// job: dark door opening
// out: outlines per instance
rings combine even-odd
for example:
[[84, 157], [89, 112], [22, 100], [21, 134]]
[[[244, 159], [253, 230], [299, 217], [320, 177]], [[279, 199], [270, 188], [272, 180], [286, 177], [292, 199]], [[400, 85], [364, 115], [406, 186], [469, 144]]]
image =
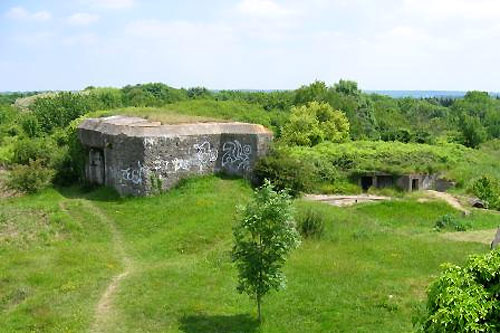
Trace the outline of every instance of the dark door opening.
[[369, 188], [373, 186], [373, 177], [364, 176], [366, 177], [361, 177], [361, 186], [363, 191], [367, 191]]
[[414, 191], [418, 191], [419, 189], [419, 180], [417, 179], [412, 179], [412, 189], [410, 190]]
[[105, 165], [104, 154], [101, 149], [92, 148], [89, 152], [89, 159], [88, 180], [92, 183], [102, 185], [105, 183]]

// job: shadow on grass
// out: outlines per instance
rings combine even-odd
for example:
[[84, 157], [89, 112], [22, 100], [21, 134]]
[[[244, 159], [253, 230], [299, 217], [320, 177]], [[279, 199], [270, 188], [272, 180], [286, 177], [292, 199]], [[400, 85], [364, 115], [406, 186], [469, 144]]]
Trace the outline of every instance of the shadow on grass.
[[198, 315], [186, 316], [181, 319], [180, 331], [187, 333], [197, 333], [201, 332], [206, 333], [247, 333], [258, 332], [259, 325], [258, 320], [247, 314], [241, 314], [237, 315]]
[[122, 199], [115, 190], [108, 187], [100, 186], [89, 186], [71, 185], [73, 186], [61, 187], [63, 186], [56, 187], [56, 190], [64, 197], [68, 199], [83, 199], [95, 201], [116, 202]]

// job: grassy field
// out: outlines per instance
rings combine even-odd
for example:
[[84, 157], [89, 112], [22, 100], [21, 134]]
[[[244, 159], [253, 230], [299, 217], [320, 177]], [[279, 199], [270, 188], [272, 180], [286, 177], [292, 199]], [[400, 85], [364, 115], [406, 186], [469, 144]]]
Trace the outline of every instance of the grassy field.
[[[254, 301], [235, 292], [236, 274], [229, 257], [236, 204], [246, 203], [252, 191], [245, 181], [206, 177], [188, 181], [174, 190], [157, 197], [121, 199], [107, 189], [85, 192], [77, 188], [51, 189], [39, 195], [0, 200], [0, 326], [3, 331], [30, 331], [183, 332], [258, 332]], [[325, 234], [321, 240], [305, 240], [293, 254], [285, 269], [289, 280], [287, 290], [272, 294], [264, 300], [262, 332], [407, 332], [412, 330], [412, 318], [417, 315], [425, 299], [425, 290], [443, 262], [463, 263], [469, 254], [489, 251], [486, 243], [454, 241], [433, 230], [434, 222], [444, 214], [460, 215], [444, 202], [437, 201], [419, 202], [414, 196], [397, 200], [340, 208], [298, 200], [295, 204], [298, 211], [313, 207], [328, 219]], [[500, 223], [500, 215], [476, 210], [468, 220], [476, 230], [495, 228]], [[106, 299], [110, 283], [117, 288]], [[123, 273], [117, 283], [116, 275]]]

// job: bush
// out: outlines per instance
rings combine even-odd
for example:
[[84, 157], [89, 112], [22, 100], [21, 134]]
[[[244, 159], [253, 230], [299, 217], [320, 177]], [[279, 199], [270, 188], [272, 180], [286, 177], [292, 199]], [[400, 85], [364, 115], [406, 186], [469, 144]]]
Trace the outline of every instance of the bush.
[[324, 141], [339, 142], [345, 142], [349, 137], [349, 122], [346, 117], [341, 111], [335, 110], [327, 103], [309, 102], [311, 103], [297, 107], [292, 107], [291, 114], [288, 122], [284, 127], [282, 133], [282, 140], [289, 144], [307, 146], [314, 146]]
[[325, 227], [325, 220], [323, 215], [312, 209], [307, 209], [303, 215], [299, 217], [298, 226], [299, 231], [304, 238], [314, 238], [319, 239], [323, 235]]
[[420, 319], [418, 330], [422, 332], [499, 332], [500, 325], [500, 248], [485, 255], [470, 257], [465, 267], [460, 267], [449, 264], [443, 265], [443, 271], [438, 279], [432, 283], [427, 292], [428, 298], [425, 312]]
[[450, 214], [446, 214], [438, 219], [435, 223], [434, 229], [438, 231], [441, 231], [445, 229], [457, 231], [465, 231], [470, 228], [470, 224], [466, 223], [462, 220], [461, 220]]
[[275, 149], [267, 156], [259, 160], [256, 164], [254, 170], [254, 175], [257, 185], [263, 184], [266, 179], [270, 180], [278, 191], [287, 189], [292, 196], [296, 197], [302, 192], [306, 192], [311, 190], [313, 186], [313, 182], [314, 170], [312, 165], [290, 157], [281, 152], [279, 149]]
[[42, 129], [40, 125], [36, 116], [31, 113], [24, 113], [20, 118], [20, 123], [23, 130], [26, 135], [31, 138], [41, 136], [42, 134]]
[[15, 165], [8, 174], [6, 185], [10, 189], [22, 192], [33, 193], [37, 192], [49, 186], [56, 172], [52, 169], [45, 167], [43, 161], [38, 160], [36, 161], [29, 161], [28, 165]]
[[492, 177], [487, 176], [483, 176], [476, 180], [472, 185], [471, 191], [481, 200], [485, 203], [488, 208], [500, 210], [500, 181]]
[[56, 148], [52, 141], [47, 138], [36, 138], [30, 139], [26, 138], [22, 138], [14, 143], [13, 152], [13, 163], [27, 165], [32, 160], [38, 160], [43, 161], [47, 164], [50, 164], [51, 160]]

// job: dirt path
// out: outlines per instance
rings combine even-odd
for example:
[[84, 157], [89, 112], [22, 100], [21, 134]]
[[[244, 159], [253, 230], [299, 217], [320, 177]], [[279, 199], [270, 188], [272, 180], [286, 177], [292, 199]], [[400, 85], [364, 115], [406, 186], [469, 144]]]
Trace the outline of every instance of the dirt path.
[[89, 332], [108, 332], [111, 330], [113, 323], [113, 319], [116, 313], [113, 307], [113, 299], [117, 291], [122, 280], [126, 278], [131, 273], [133, 266], [132, 259], [127, 254], [124, 248], [123, 241], [120, 233], [117, 229], [114, 222], [99, 208], [91, 202], [86, 200], [81, 201], [85, 207], [104, 223], [108, 225], [112, 234], [112, 239], [114, 246], [114, 250], [117, 256], [121, 259], [124, 269], [120, 274], [114, 276], [104, 292], [101, 296], [95, 308], [95, 314], [94, 321]]
[[466, 216], [467, 215], [471, 212], [470, 211], [464, 207], [462, 205], [458, 200], [458, 199], [451, 195], [451, 194], [443, 192], [439, 192], [431, 190], [426, 190], [425, 192], [428, 196], [442, 200], [446, 201], [447, 203], [456, 209], [463, 212]]

